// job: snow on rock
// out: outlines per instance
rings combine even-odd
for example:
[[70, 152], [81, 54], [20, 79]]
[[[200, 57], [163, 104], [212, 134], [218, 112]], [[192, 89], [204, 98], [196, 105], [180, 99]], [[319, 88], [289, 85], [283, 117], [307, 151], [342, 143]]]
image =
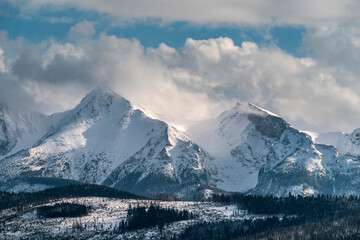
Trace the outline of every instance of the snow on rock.
[[315, 142], [316, 139], [319, 135], [319, 133], [310, 131], [300, 130], [300, 132], [302, 132], [310, 136], [313, 141]]
[[360, 128], [356, 129], [351, 133], [349, 134], [346, 134], [342, 132], [332, 132], [319, 134], [315, 140], [318, 144], [319, 143], [330, 145], [336, 147], [340, 154], [346, 155], [359, 156], [360, 156]]
[[[357, 144], [358, 139], [360, 145], [360, 131], [356, 130], [351, 134], [347, 135], [335, 133], [326, 136], [297, 130], [277, 115], [252, 104], [239, 104], [223, 113], [217, 118], [201, 124], [189, 130], [189, 135], [215, 157], [214, 163], [216, 171], [212, 178], [216, 180], [217, 187], [229, 191], [245, 192], [264, 195], [271, 194], [285, 197], [288, 193], [305, 195], [321, 193], [330, 194], [346, 194], [355, 193], [360, 194], [359, 187], [355, 184], [360, 182], [360, 178], [356, 176], [360, 169], [357, 161], [353, 157], [342, 155], [351, 153], [354, 157], [360, 153], [360, 148]], [[339, 153], [334, 147], [318, 144], [319, 140], [326, 141], [332, 145], [339, 147]]]
[[[219, 222], [229, 220], [262, 219], [269, 217], [273, 217], [273, 215], [255, 215], [249, 214], [244, 210], [239, 210], [236, 205], [222, 205], [217, 203], [205, 202], [181, 201], [170, 201], [136, 200], [106, 198], [89, 197], [85, 198], [73, 198], [57, 200], [45, 205], [52, 205], [58, 203], [75, 203], [90, 206], [92, 209], [88, 215], [80, 217], [66, 218], [39, 218], [34, 207], [33, 211], [28, 211], [13, 217], [11, 221], [4, 221], [3, 230], [0, 234], [0, 239], [68, 239], [152, 239], [160, 239], [160, 235], [167, 236], [172, 236], [177, 235], [184, 231], [187, 227], [200, 223], [209, 222]], [[173, 222], [165, 225], [161, 229], [157, 226], [139, 229], [135, 231], [126, 231], [124, 234], [119, 232], [115, 234], [112, 232], [117, 230], [122, 221], [127, 219], [127, 211], [130, 206], [143, 206], [148, 208], [151, 204], [155, 204], [163, 208], [170, 208], [182, 211], [186, 210], [194, 214], [196, 218]], [[74, 230], [75, 223], [85, 227], [80, 230]]]
[[130, 102], [108, 89], [96, 89], [90, 93], [73, 109], [63, 114], [57, 122], [32, 145], [12, 155], [7, 156], [0, 160], [0, 180], [5, 180], [22, 175], [56, 177], [110, 185], [123, 189], [146, 195], [154, 195], [157, 191], [172, 193], [179, 191], [183, 188], [199, 183], [206, 185], [210, 184], [210, 178], [206, 166], [211, 157], [182, 133], [162, 121], [150, 118], [142, 111], [133, 107]]
[[180, 197], [191, 199], [199, 195], [207, 197], [212, 192], [227, 191], [284, 196], [290, 193], [307, 195], [320, 193], [329, 194], [360, 194], [360, 128], [350, 134], [336, 133], [317, 134], [295, 129], [279, 116], [253, 104], [237, 104], [217, 117], [195, 126], [188, 131], [190, 138], [182, 132], [164, 122], [150, 117], [143, 111], [133, 106], [130, 102], [108, 89], [99, 88], [91, 92], [72, 110], [50, 116], [46, 116], [36, 113], [16, 113], [3, 106], [0, 107], [0, 181], [6, 181], [16, 177], [55, 177], [107, 185], [142, 195], [153, 196], [159, 193], [176, 194]]
[[5, 106], [0, 104], [0, 158], [13, 154], [25, 148], [31, 147], [34, 143], [36, 141], [44, 135], [52, 126], [55, 123], [61, 118], [63, 114], [55, 114], [50, 116], [46, 116], [42, 114], [35, 112], [23, 112], [13, 111], [9, 109]]

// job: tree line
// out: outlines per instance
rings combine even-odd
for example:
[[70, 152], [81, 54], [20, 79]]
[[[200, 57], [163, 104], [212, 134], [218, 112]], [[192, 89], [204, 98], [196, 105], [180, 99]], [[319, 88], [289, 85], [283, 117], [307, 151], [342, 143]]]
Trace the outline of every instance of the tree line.
[[46, 189], [42, 191], [30, 193], [23, 192], [19, 193], [1, 192], [0, 190], [0, 210], [16, 207], [18, 211], [22, 211], [23, 209], [33, 205], [43, 204], [48, 202], [54, 199], [69, 198], [82, 197], [104, 197], [124, 199], [147, 199], [127, 192], [104, 186], [92, 184], [74, 184], [72, 185]]
[[332, 218], [337, 219], [348, 216], [360, 215], [360, 203], [359, 196], [344, 196], [322, 195], [307, 196], [293, 195], [290, 194], [286, 197], [264, 196], [240, 194], [221, 194], [212, 196], [212, 201], [225, 204], [237, 204], [239, 209], [247, 210], [250, 214], [274, 214], [295, 215], [300, 218], [304, 218], [307, 220], [318, 220], [326, 218]]
[[158, 205], [152, 204], [148, 207], [144, 206], [137, 206], [133, 207], [130, 205], [127, 212], [127, 220], [121, 223], [121, 231], [129, 230], [133, 230], [143, 228], [148, 228], [152, 227], [157, 226], [161, 229], [167, 224], [172, 222], [186, 220], [195, 218], [195, 215], [187, 210], [179, 210], [171, 208], [164, 208]]
[[87, 215], [91, 210], [91, 207], [82, 204], [72, 203], [59, 203], [49, 206], [43, 206], [39, 207], [36, 209], [38, 217], [39, 216], [48, 218], [69, 217], [79, 217]]
[[173, 236], [172, 239], [210, 239], [239, 239], [243, 240], [254, 239], [275, 239], [279, 240], [296, 239], [360, 239], [360, 201], [359, 196], [336, 196], [328, 195], [306, 196], [295, 196], [290, 194], [286, 197], [264, 196], [258, 196], [242, 194], [219, 194], [212, 196], [212, 201], [224, 204], [237, 204], [239, 209], [246, 210], [251, 214], [259, 215], [264, 215], [263, 218], [239, 220], [231, 221], [231, 220], [216, 222], [203, 222], [187, 227], [184, 232], [177, 236]]

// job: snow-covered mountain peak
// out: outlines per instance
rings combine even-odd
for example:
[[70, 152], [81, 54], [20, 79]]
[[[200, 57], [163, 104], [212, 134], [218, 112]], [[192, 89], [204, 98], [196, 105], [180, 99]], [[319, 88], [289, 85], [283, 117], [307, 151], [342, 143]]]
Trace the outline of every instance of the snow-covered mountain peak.
[[66, 112], [47, 116], [36, 113], [17, 113], [0, 104], [0, 168], [0, 181], [19, 176], [42, 176], [66, 178], [108, 185], [129, 191], [150, 196], [158, 192], [176, 193], [182, 196], [192, 196], [195, 192], [214, 187], [227, 191], [251, 192], [255, 194], [268, 194], [287, 195], [288, 192], [304, 194], [321, 192], [339, 194], [360, 190], [357, 186], [360, 178], [353, 184], [348, 180], [358, 176], [360, 165], [360, 129], [355, 129], [351, 134], [331, 133], [310, 136], [290, 126], [287, 122], [277, 115], [251, 103], [238, 103], [232, 108], [215, 118], [194, 127], [188, 132], [189, 136], [164, 122], [151, 117], [109, 88], [96, 88], [84, 97], [76, 107]]
[[91, 122], [99, 120], [105, 118], [117, 118], [112, 121], [120, 121], [127, 114], [129, 115], [134, 110], [130, 102], [125, 99], [110, 89], [106, 88], [95, 88], [94, 90], [87, 94], [75, 108], [71, 110], [64, 113], [65, 116], [60, 120], [56, 126], [49, 132], [45, 138], [52, 135], [56, 132], [61, 128], [68, 124], [73, 124], [77, 123], [86, 124], [86, 123], [91, 124]]
[[219, 132], [228, 132], [228, 135], [234, 135], [235, 132], [241, 133], [247, 128], [250, 122], [254, 125], [257, 131], [266, 136], [271, 138], [275, 138], [279, 139], [284, 130], [290, 126], [287, 122], [275, 114], [271, 112], [261, 108], [251, 103], [245, 104], [237, 103], [235, 107], [221, 114], [218, 118], [220, 121], [220, 125]]
[[276, 117], [280, 117], [274, 113], [272, 113], [272, 112], [262, 108], [250, 102], [248, 104], [252, 109], [256, 109], [256, 110], [266, 114], [269, 115]]
[[181, 132], [174, 127], [172, 126], [167, 126], [167, 136], [170, 143], [171, 144], [175, 146], [178, 140], [185, 141], [190, 141], [190, 139], [182, 132]]
[[244, 142], [248, 141], [249, 137], [253, 137], [256, 135], [261, 135], [273, 138], [279, 139], [284, 130], [289, 127], [289, 124], [281, 118], [274, 114], [251, 103], [242, 103], [238, 102], [235, 106], [219, 115], [217, 118], [209, 120], [191, 128], [188, 132], [193, 139], [200, 144], [215, 157], [228, 158], [232, 150]]
[[[38, 136], [35, 143], [12, 155], [0, 160], [0, 181], [21, 175], [31, 174], [37, 176], [68, 178], [88, 182], [110, 185], [123, 189], [143, 194], [151, 195], [157, 192], [182, 192], [183, 196], [196, 191], [198, 184], [210, 184], [207, 171], [206, 164], [211, 158], [207, 153], [191, 141], [185, 134], [164, 122], [147, 116], [144, 112], [136, 108], [128, 101], [110, 89], [96, 88], [84, 97], [82, 101], [73, 109], [63, 113], [56, 123], [51, 125], [45, 134]], [[9, 148], [8, 140], [3, 143], [5, 151]], [[11, 168], [11, 174], [4, 169]]]
[[264, 116], [268, 116], [268, 115], [276, 117], [280, 117], [279, 116], [272, 112], [262, 108], [250, 102], [246, 103], [243, 103], [237, 102], [235, 106], [229, 110], [223, 113], [224, 114], [228, 115], [239, 114], [246, 114], [246, 115], [250, 114], [254, 114]]
[[106, 110], [110, 108], [110, 106], [114, 105], [115, 103], [116, 107], [121, 107], [127, 109], [131, 108], [131, 105], [129, 101], [128, 101], [118, 94], [110, 89], [106, 88], [95, 88], [94, 90], [89, 93], [84, 97], [79, 105], [74, 109], [78, 110], [82, 108], [91, 106], [97, 110]]
[[[204, 129], [199, 135], [192, 135], [196, 141], [208, 151], [215, 159], [214, 163], [217, 167], [218, 173], [214, 178], [219, 180], [217, 187], [230, 191], [238, 191], [242, 192], [255, 188], [259, 181], [267, 181], [261, 176], [264, 171], [268, 172], [278, 168], [285, 173], [289, 173], [294, 169], [308, 168], [315, 171], [321, 171], [322, 167], [319, 163], [319, 155], [316, 151], [310, 138], [306, 135], [293, 128], [284, 120], [280, 117], [251, 103], [245, 104], [238, 103], [231, 109], [222, 113], [218, 118], [202, 125]], [[262, 185], [269, 184], [261, 182]]]
[[225, 116], [242, 115], [255, 114], [264, 116], [268, 113], [267, 112], [262, 110], [256, 106], [251, 103], [243, 103], [237, 102], [235, 106], [228, 110], [222, 113], [218, 118], [224, 118]]

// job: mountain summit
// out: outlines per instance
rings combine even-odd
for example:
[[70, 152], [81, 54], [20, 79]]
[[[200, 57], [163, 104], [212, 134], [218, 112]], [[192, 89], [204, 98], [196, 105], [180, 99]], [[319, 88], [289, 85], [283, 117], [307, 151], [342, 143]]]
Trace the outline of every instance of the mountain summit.
[[[214, 165], [218, 173], [212, 176], [217, 183], [217, 187], [228, 191], [243, 192], [264, 195], [272, 194], [285, 197], [288, 193], [306, 195], [321, 193], [338, 195], [360, 193], [359, 188], [356, 184], [360, 179], [356, 175], [360, 168], [355, 156], [349, 155], [341, 155], [334, 146], [315, 143], [310, 136], [292, 127], [284, 120], [277, 115], [250, 103], [246, 104], [237, 103], [233, 108], [220, 114], [217, 118], [190, 129], [190, 136], [215, 157]], [[343, 137], [356, 141], [356, 133]], [[343, 150], [344, 154], [350, 152], [350, 150]], [[350, 149], [355, 152], [354, 148]]]
[[55, 124], [32, 146], [5, 158], [0, 161], [0, 178], [4, 180], [18, 176], [41, 176], [71, 179], [108, 185], [140, 194], [150, 196], [157, 192], [172, 193], [177, 193], [184, 197], [197, 191], [199, 186], [207, 186], [210, 182], [210, 178], [206, 168], [207, 163], [211, 157], [203, 150], [191, 141], [182, 133], [162, 121], [150, 118], [140, 110], [134, 108], [131, 103], [111, 90], [98, 88], [90, 93], [73, 109], [65, 113], [63, 117]]
[[4, 107], [0, 110], [0, 181], [11, 181], [17, 177], [51, 177], [97, 183], [142, 195], [153, 196], [157, 193], [176, 194], [181, 197], [191, 199], [199, 194], [203, 196], [215, 191], [227, 191], [266, 195], [270, 194], [284, 196], [290, 193], [303, 195], [320, 194], [360, 194], [359, 129], [350, 134], [334, 133], [320, 134], [315, 141], [308, 135], [292, 127], [283, 119], [277, 115], [250, 103], [246, 104], [237, 104], [217, 117], [200, 124], [189, 130], [192, 141], [188, 136], [162, 121], [151, 118], [128, 101], [109, 89], [98, 88], [90, 93], [72, 110], [50, 116], [46, 116], [36, 113], [14, 113]]

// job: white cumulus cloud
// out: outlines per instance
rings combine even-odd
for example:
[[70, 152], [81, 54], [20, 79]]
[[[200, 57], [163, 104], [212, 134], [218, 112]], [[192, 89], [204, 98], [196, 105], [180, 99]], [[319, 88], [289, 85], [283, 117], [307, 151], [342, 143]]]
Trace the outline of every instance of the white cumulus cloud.
[[82, 21], [71, 27], [69, 32], [68, 37], [71, 40], [76, 41], [80, 41], [84, 39], [87, 39], [95, 34], [95, 24], [92, 22], [86, 21]]
[[[182, 48], [175, 49], [163, 44], [156, 48], [144, 48], [137, 39], [132, 40], [101, 34], [97, 39], [92, 38], [77, 44], [48, 42], [46, 48], [39, 45], [25, 45], [17, 56], [11, 56], [4, 49], [4, 56], [11, 64], [10, 70], [0, 78], [0, 84], [6, 84], [15, 90], [20, 88], [22, 96], [31, 99], [26, 102], [47, 113], [65, 110], [73, 106], [92, 88], [99, 85], [109, 85], [121, 95], [153, 112], [156, 116], [173, 124], [186, 128], [199, 121], [216, 116], [229, 108], [238, 101], [252, 102], [268, 109], [282, 116], [296, 127], [314, 130], [339, 130], [350, 131], [358, 126], [360, 115], [358, 108], [360, 104], [360, 96], [358, 91], [350, 86], [342, 83], [334, 69], [310, 58], [296, 58], [275, 47], [261, 47], [251, 42], [243, 42], [239, 47], [229, 38], [223, 38], [199, 40], [187, 39]], [[344, 71], [355, 78], [359, 76], [347, 70], [344, 66]], [[10, 42], [2, 37], [0, 43]], [[17, 99], [12, 98], [13, 106]]]

